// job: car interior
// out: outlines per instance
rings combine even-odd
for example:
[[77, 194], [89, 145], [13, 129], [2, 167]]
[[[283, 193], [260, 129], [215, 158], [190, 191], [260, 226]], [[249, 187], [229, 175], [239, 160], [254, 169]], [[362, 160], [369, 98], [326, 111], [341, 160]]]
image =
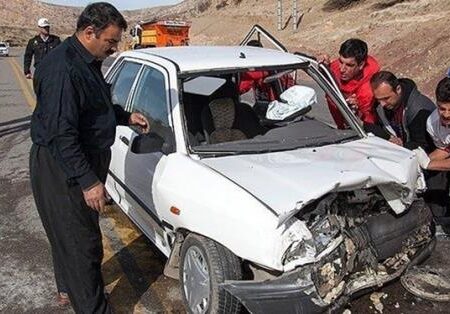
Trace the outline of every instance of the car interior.
[[[337, 130], [305, 114], [311, 110], [311, 106], [302, 109], [284, 120], [276, 120], [268, 119], [266, 114], [271, 103], [266, 99], [254, 99], [252, 103], [240, 96], [238, 87], [239, 73], [195, 76], [184, 80], [183, 85], [182, 101], [186, 126], [190, 147], [197, 151], [208, 150], [218, 150], [222, 151], [233, 150], [244, 150], [249, 151], [267, 149], [269, 144], [273, 149], [287, 149], [302, 146], [297, 140], [303, 141], [306, 146], [329, 140], [339, 140], [355, 133], [351, 130]], [[277, 97], [284, 91], [279, 82], [280, 74], [275, 73], [270, 79], [265, 79], [264, 83], [272, 85]], [[288, 73], [282, 73], [282, 75], [293, 75]]]

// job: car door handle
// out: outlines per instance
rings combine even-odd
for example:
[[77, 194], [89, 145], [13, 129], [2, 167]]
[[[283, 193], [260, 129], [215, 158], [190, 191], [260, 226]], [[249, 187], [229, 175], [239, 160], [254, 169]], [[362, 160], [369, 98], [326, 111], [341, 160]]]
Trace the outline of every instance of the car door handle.
[[124, 136], [119, 136], [119, 138], [125, 145], [129, 146], [129, 139]]

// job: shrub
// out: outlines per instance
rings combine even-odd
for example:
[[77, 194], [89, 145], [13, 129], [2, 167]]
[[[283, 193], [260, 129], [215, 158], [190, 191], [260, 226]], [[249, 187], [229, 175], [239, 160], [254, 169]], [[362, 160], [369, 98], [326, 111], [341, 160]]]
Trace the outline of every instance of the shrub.
[[212, 0], [202, 0], [204, 1], [200, 1], [197, 5], [197, 11], [200, 13], [202, 13], [207, 10], [211, 6]]
[[344, 10], [347, 9], [352, 6], [360, 3], [364, 1], [365, 0], [328, 0], [324, 5], [323, 10], [326, 11]]

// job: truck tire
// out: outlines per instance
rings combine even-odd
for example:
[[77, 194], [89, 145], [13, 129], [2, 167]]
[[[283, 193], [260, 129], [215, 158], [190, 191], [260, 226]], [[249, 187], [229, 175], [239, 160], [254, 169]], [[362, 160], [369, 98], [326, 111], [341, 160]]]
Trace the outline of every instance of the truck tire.
[[188, 313], [239, 313], [241, 306], [240, 302], [228, 292], [218, 286], [226, 280], [237, 280], [242, 279], [242, 266], [239, 258], [230, 251], [221, 245], [207, 238], [194, 234], [189, 234], [186, 238], [182, 246], [180, 264], [179, 268], [180, 272], [180, 284], [184, 303]]

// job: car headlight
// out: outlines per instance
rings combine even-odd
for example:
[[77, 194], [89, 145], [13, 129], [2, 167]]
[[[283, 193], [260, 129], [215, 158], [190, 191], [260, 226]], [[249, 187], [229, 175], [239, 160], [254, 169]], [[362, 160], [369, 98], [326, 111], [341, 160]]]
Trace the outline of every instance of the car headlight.
[[311, 225], [309, 232], [310, 236], [292, 241], [283, 255], [283, 263], [285, 266], [285, 270], [289, 270], [294, 268], [297, 266], [315, 262], [332, 251], [342, 243], [343, 239], [339, 232], [337, 217], [335, 216], [327, 216], [327, 217], [319, 219]]

